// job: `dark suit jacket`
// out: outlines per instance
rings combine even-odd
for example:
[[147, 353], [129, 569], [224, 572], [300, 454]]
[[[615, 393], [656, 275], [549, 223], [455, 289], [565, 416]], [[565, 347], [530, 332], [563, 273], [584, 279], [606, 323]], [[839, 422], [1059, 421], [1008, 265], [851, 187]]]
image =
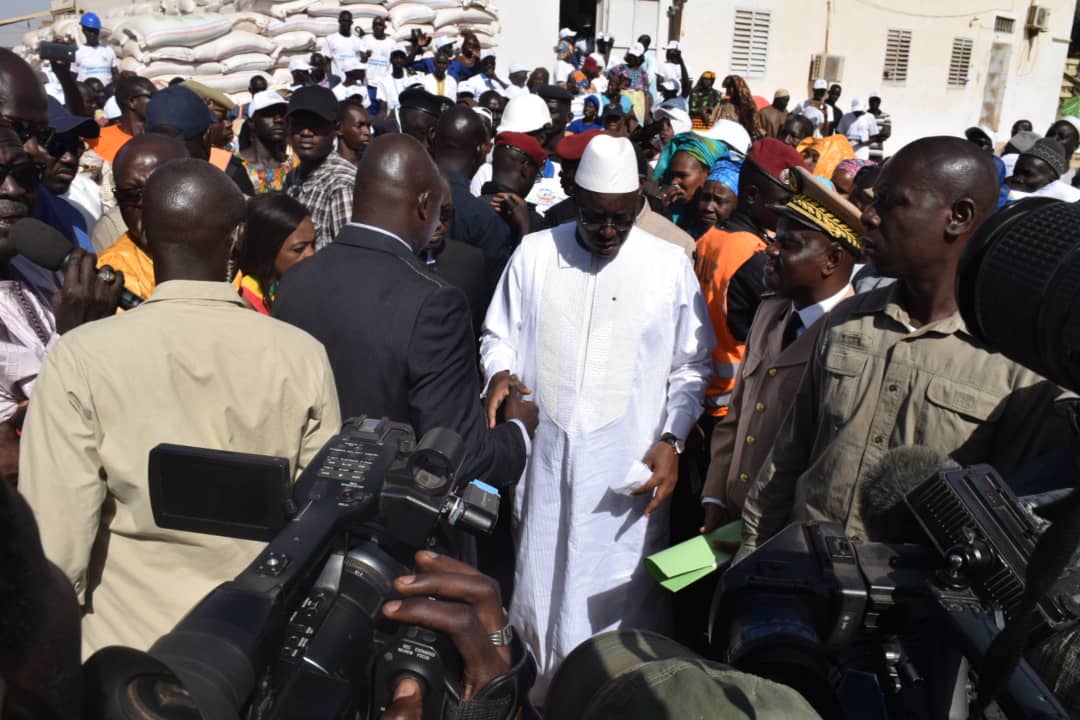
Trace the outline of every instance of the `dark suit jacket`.
[[491, 299], [491, 294], [487, 286], [483, 253], [478, 248], [448, 238], [439, 252], [435, 255], [433, 263], [429, 262], [425, 263], [428, 270], [444, 279], [451, 285], [461, 290], [467, 298], [475, 337], [479, 337], [486, 312]]
[[467, 479], [480, 478], [503, 487], [518, 480], [526, 459], [525, 444], [519, 428], [508, 423], [489, 431], [482, 410], [476, 360], [476, 343], [464, 294], [424, 268], [423, 263], [398, 239], [366, 228], [346, 226], [332, 243], [311, 258], [293, 267], [282, 280], [273, 306], [273, 315], [306, 331], [324, 344], [335, 376], [343, 419], [363, 414], [410, 423], [419, 438], [430, 429], [442, 426], [456, 431], [465, 439]]

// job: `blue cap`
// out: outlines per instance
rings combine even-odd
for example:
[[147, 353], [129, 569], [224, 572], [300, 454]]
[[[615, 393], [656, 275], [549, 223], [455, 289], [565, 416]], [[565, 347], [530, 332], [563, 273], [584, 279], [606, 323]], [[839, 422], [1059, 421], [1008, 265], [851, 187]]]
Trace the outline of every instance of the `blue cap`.
[[146, 130], [151, 132], [163, 125], [180, 130], [185, 141], [193, 139], [206, 132], [212, 121], [211, 112], [205, 102], [191, 90], [181, 85], [176, 85], [157, 92], [152, 95], [146, 109]]
[[98, 15], [92, 12], [88, 12], [83, 14], [80, 20], [80, 25], [85, 28], [101, 30], [102, 26], [101, 21]]
[[62, 104], [54, 98], [49, 95], [48, 100], [48, 116], [49, 126], [60, 134], [76, 131], [81, 138], [95, 138], [99, 136], [100, 128], [92, 118], [74, 115]]

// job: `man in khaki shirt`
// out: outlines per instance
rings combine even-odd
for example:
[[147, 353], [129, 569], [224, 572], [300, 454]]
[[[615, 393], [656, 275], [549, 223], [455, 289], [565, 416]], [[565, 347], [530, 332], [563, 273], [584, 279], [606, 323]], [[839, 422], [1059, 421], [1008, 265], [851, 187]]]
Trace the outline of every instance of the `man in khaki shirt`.
[[158, 528], [154, 523], [147, 487], [148, 452], [161, 442], [286, 457], [297, 474], [341, 425], [333, 375], [323, 346], [304, 332], [248, 309], [224, 278], [230, 247], [239, 236], [245, 210], [243, 196], [230, 179], [205, 161], [183, 159], [167, 163], [154, 172], [144, 190], [143, 221], [159, 284], [148, 301], [128, 313], [89, 324], [63, 336], [47, 357], [25, 426], [20, 487], [36, 514], [46, 555], [66, 573], [84, 606], [83, 656], [111, 643], [146, 649], [216, 585], [235, 576], [254, 559], [264, 544]]
[[925, 138], [903, 148], [884, 168], [874, 188], [874, 202], [863, 211], [864, 252], [881, 274], [898, 278], [894, 284], [845, 301], [829, 314], [792, 407], [766, 462], [749, 493], [744, 511], [745, 533], [743, 555], [793, 521], [824, 520], [843, 522], [853, 539], [867, 536], [855, 501], [860, 483], [893, 446], [924, 445], [946, 454], [962, 465], [989, 462], [1005, 475], [1030, 460], [1069, 442], [1067, 422], [1052, 407], [1060, 389], [1036, 374], [982, 347], [967, 331], [955, 305], [955, 278], [958, 259], [977, 226], [995, 210], [997, 193], [990, 157], [959, 138]]

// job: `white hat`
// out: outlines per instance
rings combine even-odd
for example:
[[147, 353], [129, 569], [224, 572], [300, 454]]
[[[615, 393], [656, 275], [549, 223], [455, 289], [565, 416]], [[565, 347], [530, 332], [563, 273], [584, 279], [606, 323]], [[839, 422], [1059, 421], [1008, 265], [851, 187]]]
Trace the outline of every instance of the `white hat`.
[[644, 57], [645, 53], [645, 48], [643, 44], [639, 42], [635, 42], [631, 44], [626, 52], [626, 55], [631, 55], [637, 57]]
[[868, 97], [870, 99], [881, 99], [881, 95], [880, 95], [879, 91], [876, 90], [869, 92]]
[[454, 38], [447, 36], [442, 36], [434, 39], [434, 46], [438, 49], [454, 44]]
[[857, 112], [864, 111], [865, 107], [862, 99], [858, 97], [853, 97], [851, 103], [851, 112]]
[[680, 51], [682, 50], [680, 42], [676, 41], [669, 41], [664, 47], [665, 51], [672, 51], [670, 50]]
[[814, 80], [813, 89], [816, 90], [828, 89], [828, 84], [826, 80], [822, 79]]
[[356, 57], [349, 57], [341, 62], [341, 66], [340, 68], [343, 73], [360, 70], [366, 70], [368, 66], [366, 63], [362, 62]]
[[338, 100], [343, 100], [355, 96], [361, 96], [368, 97], [368, 90], [366, 86], [360, 85], [354, 85], [348, 86], [342, 85], [338, 85], [334, 90], [336, 94], [339, 88], [343, 96]]
[[495, 53], [494, 50], [489, 49], [483, 51], [480, 57], [481, 61], [490, 57], [495, 57]]
[[477, 106], [472, 108], [475, 113], [483, 118], [486, 118], [489, 124], [493, 124], [494, 120], [493, 115], [489, 109], [485, 107]]
[[680, 85], [679, 81], [669, 78], [664, 80], [660, 84], [661, 88], [672, 91], [678, 92]]
[[664, 118], [668, 119], [675, 134], [680, 134], [691, 131], [692, 127], [692, 122], [687, 112], [677, 107], [659, 107], [653, 114], [656, 119]]
[[310, 72], [311, 68], [310, 62], [308, 56], [296, 56], [290, 59], [288, 68], [290, 72], [301, 71], [306, 71]]
[[515, 74], [521, 72], [529, 72], [530, 68], [526, 65], [521, 63], [512, 63], [509, 67], [509, 74]]
[[115, 96], [111, 96], [105, 103], [103, 110], [105, 117], [110, 120], [116, 119], [121, 117], [121, 110]]
[[539, 130], [551, 123], [551, 114], [545, 101], [536, 94], [527, 93], [518, 95], [508, 101], [504, 110], [498, 132], [518, 132], [527, 133]]
[[575, 175], [575, 183], [578, 187], [587, 191], [609, 194], [620, 194], [634, 192], [640, 189], [637, 158], [630, 139], [601, 134], [590, 140], [585, 149]]
[[256, 93], [253, 97], [250, 105], [249, 112], [253, 114], [271, 106], [280, 105], [288, 105], [287, 101], [277, 92], [271, 90], [267, 90]]
[[562, 28], [559, 32], [559, 40], [576, 37], [577, 33], [573, 30], [569, 28]]
[[710, 128], [706, 130], [695, 130], [694, 132], [702, 136], [722, 141], [734, 152], [744, 155], [749, 152], [752, 141], [746, 129], [739, 123], [725, 119], [720, 119]]

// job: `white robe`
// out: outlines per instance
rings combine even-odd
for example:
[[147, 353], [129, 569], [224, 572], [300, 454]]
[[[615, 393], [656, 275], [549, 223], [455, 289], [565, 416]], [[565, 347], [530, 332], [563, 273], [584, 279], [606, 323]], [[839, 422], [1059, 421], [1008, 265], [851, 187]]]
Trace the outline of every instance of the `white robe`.
[[647, 518], [642, 515], [650, 497], [618, 495], [610, 489], [621, 484], [633, 463], [642, 459], [665, 431], [685, 439], [702, 411], [714, 336], [698, 281], [683, 250], [635, 227], [614, 260], [598, 260], [576, 242], [574, 222], [524, 237], [502, 276], [486, 318], [480, 353], [487, 378], [506, 368], [514, 372], [533, 390], [540, 417], [525, 475], [515, 490], [514, 529], [517, 563], [510, 618], [540, 666], [532, 697], [541, 705], [554, 669], [576, 645], [594, 634], [618, 627], [663, 629], [669, 622], [665, 594], [643, 569], [643, 557], [663, 548], [668, 540], [668, 503]]

